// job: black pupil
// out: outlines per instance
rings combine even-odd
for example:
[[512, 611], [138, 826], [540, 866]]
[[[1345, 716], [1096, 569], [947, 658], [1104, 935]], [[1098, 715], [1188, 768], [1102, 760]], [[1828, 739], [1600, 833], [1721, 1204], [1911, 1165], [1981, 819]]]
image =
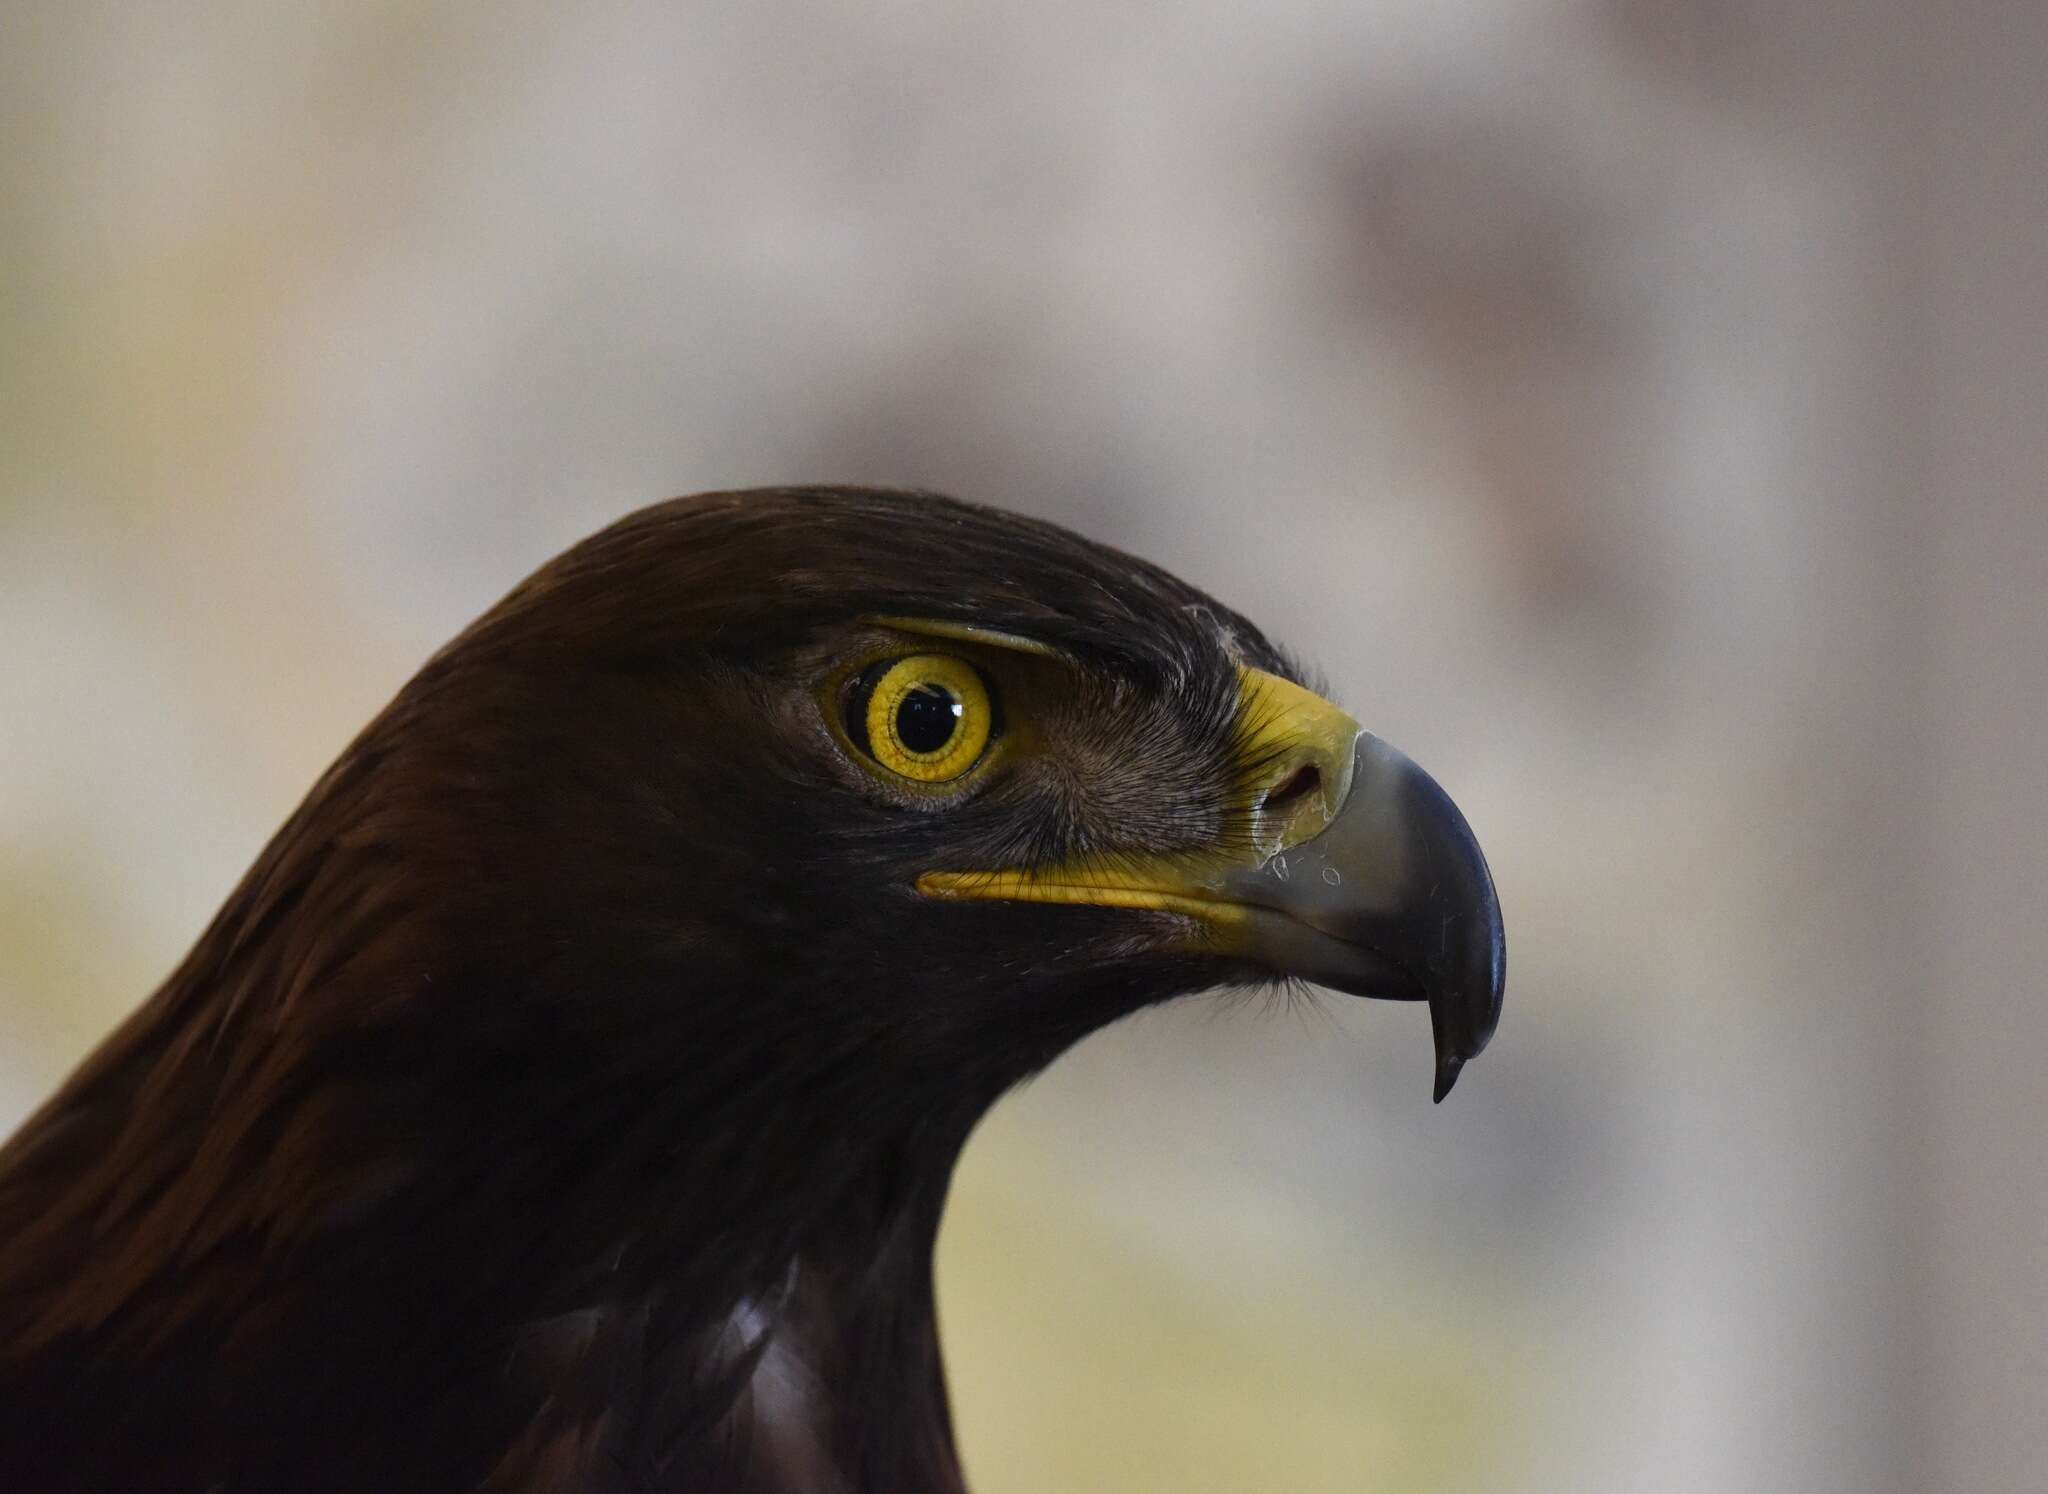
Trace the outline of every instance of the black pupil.
[[921, 754], [937, 752], [950, 741], [956, 730], [959, 706], [952, 694], [942, 686], [928, 682], [917, 685], [903, 697], [897, 708], [895, 727], [898, 738], [905, 750]]

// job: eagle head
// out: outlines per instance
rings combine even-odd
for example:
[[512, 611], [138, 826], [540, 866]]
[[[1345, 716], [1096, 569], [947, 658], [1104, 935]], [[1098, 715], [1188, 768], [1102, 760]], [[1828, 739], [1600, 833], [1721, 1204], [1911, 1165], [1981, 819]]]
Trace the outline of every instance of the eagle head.
[[[1291, 979], [1429, 1005], [1439, 1099], [1493, 1032], [1503, 995], [1503, 927], [1486, 866], [1465, 820], [1430, 777], [1317, 693], [1252, 623], [1158, 568], [1048, 524], [927, 494], [788, 488], [687, 498], [637, 512], [553, 560], [434, 657], [314, 786], [179, 970], [0, 1154], [0, 1403], [0, 1468], [33, 1469], [36, 1487], [956, 1488], [930, 1304], [930, 1250], [952, 1164], [971, 1127], [998, 1095], [1090, 1031], [1153, 1002], [1224, 984]], [[80, 1434], [111, 1399], [127, 1407], [121, 1432]]]

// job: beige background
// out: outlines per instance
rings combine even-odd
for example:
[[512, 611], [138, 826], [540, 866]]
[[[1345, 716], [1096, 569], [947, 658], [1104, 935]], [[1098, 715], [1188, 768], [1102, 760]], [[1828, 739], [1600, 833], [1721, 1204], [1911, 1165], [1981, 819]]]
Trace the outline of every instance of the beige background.
[[1510, 928], [1510, 1005], [1494, 1046], [1441, 1110], [1429, 1106], [1427, 1023], [1411, 1008], [1195, 1001], [1104, 1034], [998, 1110], [970, 1148], [942, 1244], [942, 1308], [967, 1464], [979, 1490], [2031, 1491], [2048, 1460], [2042, 875], [2048, 331], [2048, 22], [2038, 7], [1867, 0], [1262, 0], [1258, 5], [863, 5], [53, 4], [0, 2], [0, 1122], [11, 1123], [169, 968], [312, 777], [434, 646], [550, 553], [625, 509], [682, 490], [788, 480], [912, 481], [1049, 515], [1160, 560], [1245, 610], [1324, 669], [1347, 704], [1452, 788], [1491, 854]]

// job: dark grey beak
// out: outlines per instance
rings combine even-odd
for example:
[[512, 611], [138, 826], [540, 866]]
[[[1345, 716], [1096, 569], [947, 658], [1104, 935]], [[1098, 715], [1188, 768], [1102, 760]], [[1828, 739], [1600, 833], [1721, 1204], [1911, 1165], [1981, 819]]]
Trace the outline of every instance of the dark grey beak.
[[1505, 943], [1501, 912], [1487, 865], [1466, 819], [1436, 781], [1399, 751], [1367, 732], [1358, 738], [1349, 792], [1335, 817], [1320, 833], [1228, 878], [1226, 892], [1252, 909], [1250, 954], [1273, 969], [1351, 994], [1429, 1002], [1436, 1052], [1435, 1101], [1444, 1099], [1465, 1063], [1484, 1049], [1498, 1022], [1503, 998]]

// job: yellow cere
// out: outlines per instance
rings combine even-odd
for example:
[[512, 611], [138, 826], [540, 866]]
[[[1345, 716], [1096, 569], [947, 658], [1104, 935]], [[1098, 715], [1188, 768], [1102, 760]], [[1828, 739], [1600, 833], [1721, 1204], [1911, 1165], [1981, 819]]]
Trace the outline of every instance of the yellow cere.
[[960, 777], [980, 759], [992, 729], [992, 711], [987, 690], [976, 670], [962, 659], [940, 654], [920, 654], [901, 659], [887, 669], [873, 689], [866, 707], [865, 722], [871, 753], [879, 763], [905, 778], [924, 783], [941, 783]]

